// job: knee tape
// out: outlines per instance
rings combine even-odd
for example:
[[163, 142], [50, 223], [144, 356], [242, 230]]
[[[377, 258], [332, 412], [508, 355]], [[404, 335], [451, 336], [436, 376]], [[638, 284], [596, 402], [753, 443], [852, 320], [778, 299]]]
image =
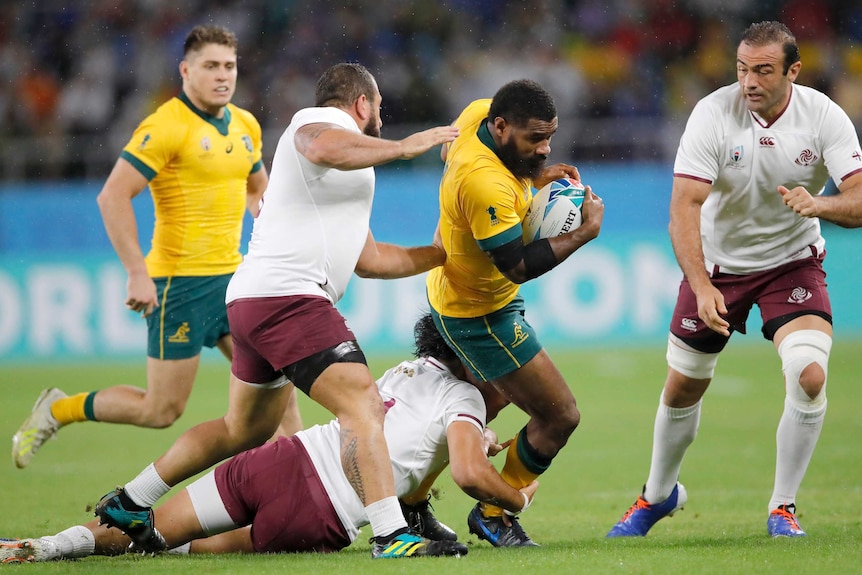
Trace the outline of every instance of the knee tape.
[[669, 367], [686, 376], [695, 379], [712, 379], [719, 353], [706, 353], [695, 350], [672, 334], [669, 334], [667, 352], [666, 356]]
[[[782, 370], [784, 374], [787, 399], [799, 409], [808, 412], [818, 410], [826, 404], [826, 385], [828, 360], [831, 349], [832, 338], [824, 332], [809, 329], [793, 332], [786, 336], [777, 349], [782, 362]], [[802, 388], [799, 381], [802, 371], [812, 363], [818, 364], [824, 372], [824, 379], [823, 386], [815, 398], [811, 398]]]

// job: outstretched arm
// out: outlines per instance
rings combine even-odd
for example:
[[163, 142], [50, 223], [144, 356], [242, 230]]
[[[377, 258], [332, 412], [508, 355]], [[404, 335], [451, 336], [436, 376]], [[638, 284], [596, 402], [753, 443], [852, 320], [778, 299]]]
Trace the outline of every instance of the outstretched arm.
[[435, 243], [427, 246], [407, 247], [386, 243], [376, 242], [370, 230], [367, 239], [355, 268], [355, 272], [359, 277], [375, 279], [394, 279], [416, 275], [443, 264], [446, 256], [435, 235]]
[[394, 161], [411, 159], [438, 145], [453, 141], [458, 134], [458, 128], [451, 126], [436, 127], [413, 134], [401, 140], [389, 140], [350, 131], [334, 124], [322, 123], [314, 123], [303, 126], [296, 131], [295, 140], [297, 150], [311, 162], [318, 165], [343, 170], [352, 170], [370, 167]]

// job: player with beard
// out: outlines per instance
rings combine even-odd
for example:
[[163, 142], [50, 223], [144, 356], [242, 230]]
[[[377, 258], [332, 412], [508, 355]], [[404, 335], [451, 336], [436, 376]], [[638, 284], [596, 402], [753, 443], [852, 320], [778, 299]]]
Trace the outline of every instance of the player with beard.
[[374, 190], [374, 166], [395, 160], [412, 158], [457, 136], [456, 126], [435, 127], [397, 141], [380, 139], [380, 93], [374, 77], [360, 64], [342, 63], [329, 68], [317, 82], [316, 106], [298, 111], [277, 145], [272, 165], [272, 175], [255, 222], [248, 252], [227, 287], [228, 317], [234, 344], [228, 412], [224, 417], [197, 425], [181, 436], [167, 452], [123, 487], [106, 494], [95, 508], [102, 522], [126, 532], [140, 549], [163, 550], [166, 543], [153, 524], [152, 505], [176, 484], [232, 455], [262, 444], [275, 432], [294, 386], [331, 411], [340, 421], [342, 469], [363, 505], [374, 535], [373, 557], [403, 557], [450, 554], [460, 549], [445, 542], [430, 542], [410, 533], [395, 494], [393, 474], [383, 430], [384, 406], [357, 340], [335, 307], [355, 270], [362, 277], [395, 278], [418, 274], [442, 263], [446, 256], [436, 240], [433, 245], [409, 248], [375, 242], [368, 226]]
[[[580, 415], [572, 392], [526, 320], [519, 285], [551, 270], [599, 234], [604, 212], [602, 201], [587, 187], [583, 209], [584, 224], [569, 233], [523, 245], [521, 223], [532, 201], [532, 187], [540, 188], [553, 180], [566, 177], [581, 180], [577, 168], [565, 164], [545, 165], [558, 121], [553, 99], [540, 85], [527, 79], [505, 84], [492, 99], [477, 100], [468, 106], [454, 123], [461, 135], [440, 153], [446, 164], [440, 187], [440, 230], [447, 257], [444, 265], [431, 271], [427, 278], [427, 292], [436, 327], [478, 380], [488, 382], [500, 393], [498, 409], [489, 406], [488, 420], [510, 401], [531, 416], [529, 422], [513, 439], [501, 476], [517, 490], [531, 483], [546, 470], [578, 424]], [[535, 546], [514, 517], [505, 517], [502, 508], [480, 503], [468, 515], [469, 531], [497, 546]]]

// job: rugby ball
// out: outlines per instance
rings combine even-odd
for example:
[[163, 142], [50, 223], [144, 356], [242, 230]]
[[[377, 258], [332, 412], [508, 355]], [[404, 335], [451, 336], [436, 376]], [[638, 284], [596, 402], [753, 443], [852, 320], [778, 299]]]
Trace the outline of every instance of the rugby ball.
[[524, 244], [540, 239], [554, 237], [577, 229], [582, 223], [581, 209], [584, 199], [585, 192], [584, 187], [580, 182], [568, 178], [554, 180], [535, 193], [530, 207], [522, 223]]

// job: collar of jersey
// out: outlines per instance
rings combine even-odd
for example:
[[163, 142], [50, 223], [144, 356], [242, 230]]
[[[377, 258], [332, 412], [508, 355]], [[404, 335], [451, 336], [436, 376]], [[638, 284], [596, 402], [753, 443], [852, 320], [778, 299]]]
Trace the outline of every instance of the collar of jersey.
[[487, 126], [487, 121], [483, 121], [477, 132], [478, 139], [492, 151], [496, 154], [497, 152], [497, 148], [493, 139]]
[[217, 118], [197, 108], [190, 100], [185, 93], [181, 91], [178, 97], [192, 111], [201, 118], [216, 128], [220, 134], [224, 136], [228, 135], [228, 128], [231, 118], [230, 110], [226, 105], [224, 108], [224, 114], [222, 118]]

